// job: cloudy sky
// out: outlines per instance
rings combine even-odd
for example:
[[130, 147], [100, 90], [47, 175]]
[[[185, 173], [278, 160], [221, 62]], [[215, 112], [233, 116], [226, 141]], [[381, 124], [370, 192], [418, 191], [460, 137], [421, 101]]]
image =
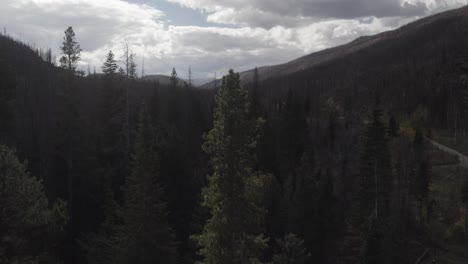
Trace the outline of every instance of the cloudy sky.
[[0, 26], [6, 28], [8, 34], [45, 48], [51, 47], [58, 54], [65, 28], [72, 25], [83, 50], [81, 66], [86, 69], [88, 64], [99, 71], [106, 54], [110, 49], [119, 56], [124, 42], [129, 43], [136, 54], [139, 67], [145, 55], [145, 74], [168, 74], [174, 66], [181, 77], [185, 77], [190, 64], [195, 78], [205, 78], [213, 76], [216, 71], [219, 76], [227, 72], [230, 67], [240, 72], [257, 66], [281, 63], [312, 52], [345, 43], [363, 35], [370, 35], [395, 28], [421, 17], [468, 4], [468, 0], [126, 0], [0, 0]]

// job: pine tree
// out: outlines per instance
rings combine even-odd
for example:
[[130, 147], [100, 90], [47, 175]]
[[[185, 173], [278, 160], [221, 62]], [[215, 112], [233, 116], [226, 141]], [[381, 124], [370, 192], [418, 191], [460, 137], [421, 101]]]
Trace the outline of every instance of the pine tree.
[[81, 57], [80, 57], [82, 49], [78, 43], [75, 39], [75, 34], [72, 27], [68, 27], [65, 33], [64, 39], [61, 47], [62, 55], [63, 55], [60, 60], [61, 66], [69, 71], [74, 73], [76, 70], [77, 64]]
[[416, 164], [416, 172], [414, 175], [416, 176], [413, 181], [413, 190], [415, 198], [419, 200], [419, 207], [420, 217], [422, 220], [423, 214], [423, 210], [424, 204], [426, 204], [429, 192], [430, 174], [430, 160], [424, 154], [425, 149], [424, 146], [424, 137], [422, 132], [420, 128], [416, 128], [413, 144], [413, 148]]
[[126, 176], [129, 170], [129, 155], [128, 134], [127, 113], [126, 109], [127, 103], [127, 90], [126, 82], [124, 82], [125, 74], [121, 71], [117, 74], [118, 66], [112, 51], [108, 52], [106, 60], [102, 66], [102, 70], [105, 74], [105, 76], [102, 87], [99, 91], [99, 100], [98, 122], [100, 123], [98, 137], [101, 145], [100, 152], [100, 161], [101, 167], [109, 171], [105, 173], [111, 175], [111, 189], [116, 190], [124, 184]]
[[322, 182], [318, 199], [317, 208], [318, 219], [317, 220], [317, 233], [315, 234], [318, 244], [315, 249], [311, 249], [316, 259], [319, 259], [323, 262], [327, 262], [327, 258], [329, 258], [333, 252], [331, 242], [337, 237], [337, 219], [335, 211], [336, 205], [334, 194], [333, 176], [330, 169], [328, 169], [324, 179], [320, 180]]
[[134, 53], [130, 53], [129, 60], [129, 64], [128, 68], [129, 72], [128, 74], [130, 79], [133, 80], [135, 80], [137, 77], [137, 70], [136, 68], [137, 66], [134, 60], [135, 60], [135, 55]]
[[127, 178], [126, 185], [124, 211], [124, 222], [121, 252], [122, 252], [121, 260], [125, 263], [143, 264], [150, 263], [165, 263], [169, 264], [177, 262], [175, 240], [173, 231], [169, 226], [167, 220], [166, 204], [163, 201], [163, 189], [159, 183], [160, 179], [158, 169], [158, 156], [155, 150], [154, 133], [149, 115], [143, 105], [137, 132], [131, 172]]
[[189, 64], [188, 71], [188, 85], [187, 83], [188, 88], [192, 88], [193, 87], [192, 78], [192, 72], [191, 67]]
[[120, 67], [118, 72], [120, 77], [121, 77], [122, 80], [122, 77], [126, 76], [126, 74], [124, 70], [122, 70], [124, 69]]
[[[361, 213], [360, 211], [362, 233], [366, 242], [364, 258], [364, 263], [390, 263], [392, 255], [390, 253], [393, 246], [391, 239], [392, 226], [390, 220], [390, 201], [393, 181], [392, 180], [392, 167], [386, 128], [382, 121], [382, 111], [379, 109], [373, 110], [372, 119], [368, 125], [364, 141], [363, 152], [361, 157], [360, 170], [360, 191], [359, 189]], [[386, 260], [380, 257], [384, 255], [388, 256]]]
[[113, 75], [115, 74], [118, 67], [117, 63], [111, 50], [109, 52], [107, 55], [106, 60], [101, 68], [102, 68], [103, 73], [107, 75]]
[[177, 89], [179, 86], [179, 79], [176, 71], [175, 68], [173, 68], [170, 79], [170, 88], [173, 89]]
[[423, 157], [424, 145], [424, 137], [422, 132], [420, 128], [417, 128], [415, 132], [415, 134], [413, 142], [413, 148], [416, 161], [418, 163], [422, 162]]
[[256, 118], [260, 116], [261, 114], [260, 96], [259, 92], [260, 93], [258, 68], [255, 68], [254, 71], [252, 89], [251, 93], [252, 93], [251, 99], [252, 98], [249, 110], [250, 116]]
[[376, 223], [372, 222], [371, 224], [370, 222], [370, 229], [367, 235], [365, 246], [364, 254], [362, 263], [365, 264], [378, 264], [383, 262], [381, 260], [382, 248], [382, 237], [379, 233]]
[[206, 136], [203, 148], [211, 157], [210, 162], [214, 172], [208, 177], [208, 185], [203, 189], [204, 205], [209, 208], [211, 217], [205, 225], [203, 233], [195, 237], [201, 247], [200, 253], [204, 259], [200, 263], [212, 264], [216, 263], [231, 264], [249, 264], [260, 263], [259, 259], [266, 244], [266, 240], [261, 233], [261, 225], [265, 212], [261, 205], [262, 195], [261, 187], [262, 181], [251, 169], [254, 158], [251, 154], [255, 145], [256, 127], [258, 122], [253, 122], [248, 119], [248, 92], [240, 86], [239, 74], [230, 70], [229, 75], [224, 77], [222, 85], [215, 100], [216, 104], [214, 116], [214, 127]]
[[277, 240], [281, 251], [280, 253], [273, 256], [273, 264], [304, 264], [308, 263], [308, 259], [311, 257], [307, 250], [304, 244], [304, 241], [294, 234], [288, 234], [281, 240]]
[[[461, 197], [462, 203], [464, 207], [465, 211], [465, 219], [468, 219], [468, 180], [466, 180], [463, 184], [461, 192]], [[465, 220], [465, 225], [467, 225], [468, 224], [468, 220]]]
[[429, 195], [430, 179], [431, 169], [429, 161], [427, 159], [421, 162], [420, 161], [419, 168], [417, 173], [416, 192], [417, 198], [419, 199], [420, 205], [420, 215], [422, 219], [423, 213], [423, 208], [426, 203], [427, 205]]
[[464, 182], [462, 189], [462, 201], [464, 206], [468, 211], [468, 180]]
[[389, 136], [392, 137], [398, 137], [399, 133], [399, 126], [395, 119], [393, 115], [392, 115], [389, 120], [388, 131]]
[[168, 102], [168, 106], [164, 115], [166, 118], [166, 122], [171, 125], [178, 130], [184, 133], [188, 131], [188, 122], [189, 124], [188, 115], [188, 89], [183, 89], [180, 83], [178, 75], [175, 69], [173, 68], [170, 79], [169, 86], [169, 92], [167, 100]]
[[15, 110], [14, 103], [16, 87], [16, 79], [13, 67], [4, 63], [0, 63], [0, 80], [2, 80], [0, 83], [0, 123], [3, 125], [0, 125], [0, 143], [6, 143], [13, 142], [12, 137], [15, 133]]
[[53, 233], [63, 230], [67, 220], [67, 216], [65, 208], [65, 203], [60, 200], [57, 201], [52, 208], [49, 207], [48, 200], [43, 190], [43, 186], [41, 181], [29, 175], [26, 169], [26, 164], [21, 163], [16, 156], [15, 151], [4, 145], [0, 145], [0, 248], [0, 263], [30, 263], [45, 259], [52, 260], [47, 254], [54, 242], [47, 239], [54, 237]]
[[104, 219], [98, 232], [99, 233], [87, 235], [84, 241], [80, 241], [80, 247], [84, 250], [86, 259], [88, 264], [113, 264], [118, 263], [118, 256], [121, 249], [121, 245], [123, 222], [122, 209], [120, 205], [116, 202], [114, 193], [111, 187], [111, 183], [109, 177], [107, 177], [104, 187]]
[[360, 172], [360, 203], [363, 216], [367, 217], [372, 214], [377, 218], [388, 215], [388, 210], [392, 180], [391, 179], [391, 163], [386, 134], [386, 129], [382, 121], [382, 110], [374, 110], [371, 121], [367, 128], [363, 152], [361, 157]]

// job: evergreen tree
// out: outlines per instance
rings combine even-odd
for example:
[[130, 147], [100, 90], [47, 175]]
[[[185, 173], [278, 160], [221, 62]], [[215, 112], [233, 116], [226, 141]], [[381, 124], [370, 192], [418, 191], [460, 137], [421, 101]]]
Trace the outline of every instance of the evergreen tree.
[[423, 157], [424, 145], [424, 137], [422, 132], [420, 128], [417, 128], [415, 132], [415, 134], [413, 142], [413, 148], [415, 156], [416, 162], [418, 163], [422, 162]]
[[61, 67], [62, 67], [73, 73], [76, 71], [77, 64], [80, 59], [82, 49], [75, 39], [75, 34], [72, 27], [68, 27], [65, 33], [64, 39], [61, 47], [62, 55], [63, 55], [60, 60]]
[[311, 257], [304, 245], [304, 241], [294, 234], [288, 234], [281, 240], [276, 240], [280, 248], [281, 252], [273, 256], [273, 264], [304, 264], [308, 263], [308, 259]]
[[374, 222], [371, 222], [370, 230], [369, 231], [366, 238], [364, 254], [362, 263], [365, 264], [378, 264], [382, 263], [381, 258], [382, 249], [381, 246], [382, 242], [381, 241], [382, 237], [379, 234], [379, 232], [377, 226]]
[[179, 79], [176, 71], [175, 68], [173, 68], [170, 79], [170, 88], [173, 89], [177, 89], [179, 86]]
[[[128, 131], [127, 127], [126, 100], [126, 87], [124, 82], [114, 77], [118, 76], [110, 72], [104, 79], [102, 87], [98, 91], [99, 99], [98, 103], [99, 109], [97, 113], [97, 122], [99, 123], [97, 137], [99, 144], [98, 154], [100, 166], [106, 170], [102, 175], [110, 175], [110, 182], [112, 190], [117, 190], [125, 183], [125, 179], [129, 169], [129, 150], [127, 138]], [[118, 197], [123, 196], [117, 192]], [[125, 77], [120, 76], [121, 80]]]
[[120, 67], [118, 72], [120, 77], [122, 77], [119, 79], [123, 79], [121, 78], [127, 75], [126, 74], [124, 70], [122, 70], [124, 69]]
[[381, 110], [373, 110], [372, 120], [367, 128], [363, 152], [361, 157], [360, 172], [360, 203], [363, 217], [367, 217], [373, 214], [376, 218], [388, 216], [388, 210], [392, 180], [391, 163], [386, 134], [386, 129], [382, 121], [382, 114]]
[[393, 115], [392, 115], [389, 120], [388, 131], [389, 136], [392, 137], [397, 137], [399, 134], [399, 126], [395, 119]]
[[177, 262], [176, 252], [176, 248], [173, 231], [169, 226], [167, 220], [166, 204], [163, 201], [163, 190], [160, 184], [160, 179], [158, 169], [158, 156], [155, 150], [154, 133], [149, 115], [146, 111], [145, 106], [143, 107], [137, 131], [133, 161], [131, 172], [126, 181], [125, 201], [124, 210], [124, 222], [121, 251], [122, 255], [121, 259], [123, 263], [133, 263], [137, 264], [156, 263], [165, 263], [169, 264]]
[[428, 197], [429, 193], [430, 173], [430, 165], [428, 161], [424, 160], [425, 161], [421, 162], [418, 174], [418, 188], [417, 192], [419, 197], [422, 201], [426, 201]]
[[[463, 184], [461, 192], [461, 197], [462, 203], [464, 207], [465, 211], [465, 219], [467, 219], [468, 219], [468, 180], [466, 180]], [[466, 220], [465, 221], [465, 225], [468, 224], [468, 221]]]
[[67, 219], [65, 203], [59, 200], [50, 208], [41, 181], [29, 175], [26, 169], [26, 164], [22, 164], [18, 159], [15, 152], [11, 149], [4, 145], [0, 145], [0, 249], [0, 263], [31, 263], [43, 261], [52, 261], [50, 254], [53, 248], [55, 242], [49, 240], [52, 238], [58, 238], [54, 233], [61, 231], [66, 224]]
[[416, 180], [417, 180], [416, 184], [417, 184], [416, 194], [418, 199], [419, 199], [420, 205], [420, 215], [422, 219], [424, 205], [427, 204], [429, 194], [430, 176], [430, 164], [428, 160], [423, 160], [419, 165], [419, 167], [417, 175], [418, 176]]
[[129, 58], [128, 75], [131, 80], [135, 80], [137, 77], [137, 70], [136, 68], [137, 66], [134, 60], [135, 60], [135, 54], [131, 52]]
[[249, 110], [250, 116], [256, 118], [260, 116], [261, 114], [260, 96], [259, 92], [260, 93], [258, 68], [255, 68], [254, 71], [252, 89], [251, 93], [252, 93], [251, 99], [252, 98]]
[[240, 263], [249, 264], [260, 263], [259, 259], [266, 244], [266, 240], [261, 233], [261, 226], [265, 211], [260, 204], [262, 199], [262, 179], [251, 170], [254, 158], [251, 154], [256, 142], [255, 138], [257, 123], [248, 119], [248, 92], [240, 86], [239, 74], [230, 70], [229, 75], [224, 77], [222, 85], [215, 100], [216, 104], [214, 116], [214, 128], [205, 136], [204, 150], [210, 155], [213, 172], [208, 179], [208, 185], [203, 189], [204, 205], [210, 209], [211, 217], [205, 225], [203, 233], [196, 238], [201, 247], [200, 253], [204, 258], [201, 263], [211, 264], [218, 263], [229, 264]]
[[338, 233], [337, 226], [338, 228], [335, 211], [336, 205], [334, 194], [333, 177], [330, 169], [328, 169], [324, 179], [320, 180], [322, 181], [317, 206], [317, 233], [315, 234], [317, 243], [316, 249], [311, 249], [316, 259], [320, 259], [322, 263], [327, 263], [327, 258], [331, 257], [332, 252], [333, 252], [331, 243]]
[[[169, 86], [168, 96], [167, 101], [168, 101], [165, 115], [167, 123], [180, 132], [173, 136], [185, 137], [184, 134], [188, 132], [189, 128], [188, 125], [190, 120], [188, 120], [188, 107], [189, 103], [188, 100], [189, 90], [180, 85], [180, 81], [177, 73], [175, 69], [173, 68], [170, 79]], [[179, 138], [178, 141], [186, 139], [184, 138]]]
[[189, 64], [188, 71], [188, 85], [187, 83], [188, 88], [192, 88], [193, 87], [192, 78], [192, 72], [191, 67]]
[[117, 63], [111, 50], [109, 52], [107, 55], [106, 60], [101, 68], [102, 68], [103, 73], [107, 75], [113, 75], [115, 74], [118, 67]]
[[[360, 214], [364, 237], [366, 242], [365, 247], [364, 263], [391, 263], [391, 250], [393, 246], [391, 240], [392, 226], [390, 220], [390, 201], [393, 181], [392, 180], [392, 167], [386, 129], [382, 121], [382, 111], [378, 109], [373, 110], [372, 119], [368, 125], [361, 158], [360, 169], [360, 188], [359, 192], [361, 209]], [[381, 257], [386, 255], [386, 259]]]
[[415, 198], [419, 200], [419, 207], [420, 217], [422, 220], [423, 214], [423, 208], [427, 201], [429, 192], [430, 174], [430, 162], [428, 158], [424, 154], [424, 137], [422, 132], [420, 128], [416, 128], [413, 144], [413, 148], [416, 164], [415, 166], [416, 170], [414, 175], [416, 176], [413, 180], [413, 191]]
[[468, 208], [468, 180], [464, 182], [462, 189], [462, 200], [463, 204], [467, 210]]
[[98, 233], [88, 235], [83, 242], [80, 242], [81, 246], [85, 253], [85, 257], [88, 264], [111, 264], [118, 263], [118, 258], [121, 247], [122, 232], [123, 224], [122, 209], [120, 205], [116, 202], [114, 193], [112, 189], [109, 177], [108, 176], [104, 188], [104, 221], [102, 222]]
[[0, 143], [7, 143], [11, 141], [10, 137], [13, 137], [14, 133], [15, 110], [14, 105], [15, 101], [16, 80], [15, 76], [14, 69], [10, 66], [0, 63], [0, 123], [3, 125], [0, 125]]

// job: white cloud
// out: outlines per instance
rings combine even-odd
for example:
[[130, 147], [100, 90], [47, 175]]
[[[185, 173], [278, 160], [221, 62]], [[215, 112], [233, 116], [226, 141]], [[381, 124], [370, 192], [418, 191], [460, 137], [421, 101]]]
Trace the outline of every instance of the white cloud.
[[[372, 1], [379, 3], [383, 6], [392, 7], [394, 11], [384, 11], [375, 4], [369, 4], [369, 11], [360, 13], [369, 15], [352, 18], [339, 16], [340, 12], [333, 12], [338, 18], [314, 16], [310, 11], [314, 5], [320, 6], [329, 3], [338, 4], [348, 0], [287, 0], [277, 1], [255, 0], [167, 0], [208, 13], [206, 18], [212, 22], [236, 25], [239, 27], [225, 27], [173, 26], [163, 12], [152, 7], [120, 0], [0, 0], [0, 26], [6, 26], [9, 33], [42, 47], [50, 47], [58, 54], [64, 31], [68, 26], [73, 26], [78, 40], [83, 48], [81, 66], [86, 69], [88, 63], [99, 71], [106, 54], [111, 49], [119, 56], [123, 42], [128, 41], [138, 56], [138, 64], [141, 64], [142, 55], [145, 55], [145, 70], [146, 74], [157, 73], [167, 73], [175, 66], [182, 78], [190, 64], [196, 78], [207, 77], [217, 71], [219, 76], [231, 68], [240, 71], [258, 66], [282, 63], [308, 53], [348, 42], [362, 35], [369, 35], [392, 29], [417, 18], [416, 12], [408, 12], [411, 8], [423, 6], [432, 12], [466, 4], [468, 0], [446, 0], [443, 5], [441, 0], [408, 0], [407, 8], [402, 5], [400, 9], [393, 4], [382, 4], [391, 0], [355, 0], [362, 4]], [[374, 10], [381, 10], [381, 16]], [[311, 7], [304, 6], [308, 3], [312, 3]]]
[[278, 25], [290, 27], [294, 27], [303, 26], [319, 20], [336, 19], [353, 19], [370, 16], [374, 16], [378, 18], [395, 17], [409, 17], [422, 16], [443, 10], [460, 6], [468, 3], [468, 0], [283, 0], [279, 1], [257, 0], [166, 0], [171, 2], [180, 4], [182, 6], [200, 10], [208, 14], [208, 21], [216, 23], [255, 27], [271, 28]]

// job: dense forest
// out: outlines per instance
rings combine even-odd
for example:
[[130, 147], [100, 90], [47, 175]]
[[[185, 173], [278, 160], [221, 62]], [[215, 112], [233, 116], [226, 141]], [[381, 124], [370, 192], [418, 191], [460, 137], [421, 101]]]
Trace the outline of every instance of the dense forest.
[[[427, 251], [442, 250], [442, 240], [464, 246], [468, 245], [468, 180], [458, 179], [447, 201], [440, 176], [447, 174], [455, 157], [434, 149], [430, 142], [447, 136], [458, 146], [464, 146], [468, 114], [468, 9], [464, 8], [411, 24], [388, 34], [399, 37], [364, 47], [299, 71], [270, 76], [261, 68], [240, 74], [233, 71], [202, 89], [179, 77], [174, 68], [168, 84], [140, 77], [130, 45], [123, 46], [124, 59], [116, 58], [112, 50], [102, 61], [102, 73], [78, 69], [81, 49], [72, 27], [66, 29], [57, 66], [50, 50], [39, 50], [5, 35], [0, 36], [0, 263], [204, 263], [209, 264], [414, 263]], [[456, 174], [466, 177], [466, 172], [458, 165]]]

